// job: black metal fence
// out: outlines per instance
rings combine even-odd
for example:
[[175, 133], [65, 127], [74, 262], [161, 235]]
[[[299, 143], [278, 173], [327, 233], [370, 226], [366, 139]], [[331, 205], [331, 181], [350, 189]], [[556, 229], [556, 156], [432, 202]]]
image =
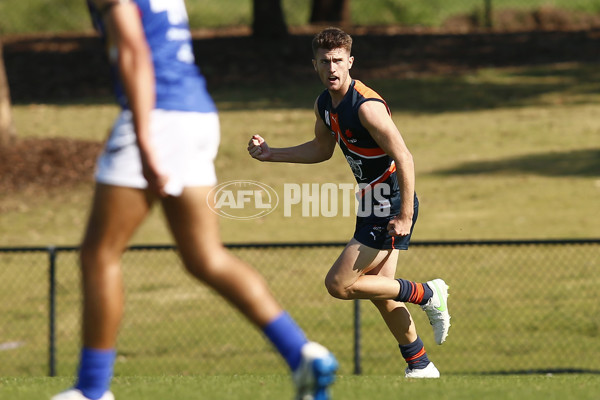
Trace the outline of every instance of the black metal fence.
[[[420, 282], [442, 276], [449, 284], [452, 325], [448, 341], [436, 347], [426, 316], [418, 307], [409, 307], [431, 358], [443, 373], [508, 373], [546, 371], [600, 371], [600, 238], [594, 240], [418, 242], [400, 256], [397, 275]], [[119, 337], [115, 375], [284, 373], [284, 364], [258, 331], [212, 291], [185, 275], [173, 246], [136, 246], [124, 253], [123, 262], [127, 306]], [[72, 375], [75, 371], [80, 341], [80, 294], [77, 249], [73, 247], [0, 248], [0, 376]], [[254, 265], [265, 276], [274, 294], [305, 330], [311, 339], [321, 342], [335, 352], [341, 364], [341, 373], [401, 374], [405, 366], [397, 347], [375, 308], [366, 301], [345, 302], [331, 298], [322, 284], [326, 271], [342, 249], [343, 243], [315, 243], [311, 244], [257, 244], [229, 245], [231, 251]]]

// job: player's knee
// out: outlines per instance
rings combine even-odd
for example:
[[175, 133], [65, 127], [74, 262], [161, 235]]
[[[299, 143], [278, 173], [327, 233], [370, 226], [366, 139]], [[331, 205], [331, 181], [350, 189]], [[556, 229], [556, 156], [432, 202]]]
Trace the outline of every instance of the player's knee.
[[325, 285], [328, 292], [332, 297], [340, 299], [345, 300], [351, 299], [350, 290], [338, 280], [333, 277], [327, 276], [325, 280]]
[[119, 264], [120, 252], [114, 252], [99, 246], [95, 246], [88, 243], [83, 243], [79, 253], [79, 259], [81, 267], [84, 272], [105, 268], [103, 267], [108, 266], [115, 264]]
[[218, 248], [206, 254], [197, 254], [193, 256], [189, 256], [184, 257], [184, 263], [187, 270], [198, 279], [209, 283], [216, 279], [220, 276], [230, 263], [229, 260], [230, 255], [228, 253], [224, 248]]

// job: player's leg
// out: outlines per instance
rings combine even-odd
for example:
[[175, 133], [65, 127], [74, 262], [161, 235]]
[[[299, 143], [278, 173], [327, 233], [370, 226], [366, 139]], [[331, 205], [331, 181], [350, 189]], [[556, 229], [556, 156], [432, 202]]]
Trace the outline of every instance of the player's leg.
[[220, 294], [232, 303], [256, 325], [263, 326], [277, 315], [283, 310], [271, 295], [263, 278], [257, 271], [244, 262], [235, 257], [225, 249], [220, 239], [218, 221], [218, 217], [205, 203], [211, 187], [187, 187], [180, 197], [169, 197], [161, 201], [172, 233], [185, 266], [191, 274], [212, 287]]
[[[427, 284], [408, 281], [401, 279], [394, 279], [393, 274], [389, 276], [378, 273], [383, 265], [391, 265], [395, 269], [398, 257], [398, 250], [373, 248], [365, 245], [353, 238], [347, 245], [329, 271], [325, 279], [325, 284], [330, 294], [334, 297], [346, 300], [353, 299], [361, 299], [380, 300], [389, 299], [423, 305], [432, 297], [433, 292]], [[376, 273], [370, 273], [373, 269]]]
[[97, 184], [87, 227], [81, 248], [80, 257], [82, 275], [83, 297], [83, 345], [75, 389], [57, 395], [54, 399], [98, 399], [109, 400], [113, 398], [109, 390], [115, 356], [115, 348], [117, 333], [123, 310], [123, 285], [120, 264], [120, 257], [135, 230], [146, 216], [150, 206], [150, 201], [142, 190], [107, 185]]
[[[330, 270], [326, 278], [326, 285], [329, 292], [335, 297], [346, 299], [370, 299], [378, 309], [389, 329], [399, 343], [401, 352], [408, 364], [406, 376], [417, 377], [439, 377], [439, 373], [435, 367], [428, 359], [422, 341], [417, 335], [415, 327], [409, 312], [398, 298], [402, 290], [402, 281], [394, 279], [399, 250], [381, 250], [372, 248], [359, 243], [356, 239], [352, 239]], [[419, 292], [420, 296], [416, 296], [411, 292], [410, 300], [422, 302], [424, 296], [423, 283], [410, 282], [414, 291], [420, 288]]]
[[437, 344], [442, 344], [446, 339], [450, 325], [450, 317], [447, 306], [448, 292], [448, 287], [444, 281], [440, 279], [436, 279], [423, 283], [414, 282], [403, 279], [396, 279], [400, 284], [400, 291], [395, 301], [408, 302], [419, 305], [426, 313], [433, 328], [435, 340]]
[[[331, 268], [325, 280], [326, 287], [332, 296], [343, 299], [368, 299], [372, 300], [391, 299], [401, 302], [420, 305], [427, 314], [433, 327], [436, 343], [441, 344], [446, 339], [450, 325], [450, 317], [447, 306], [448, 288], [443, 280], [437, 279], [424, 283], [415, 282], [402, 279], [394, 279], [392, 274], [388, 277], [377, 273], [371, 275], [369, 271], [388, 262], [395, 267], [399, 249], [407, 250], [410, 240], [410, 235], [405, 237], [392, 237], [387, 234], [388, 219], [382, 218], [378, 220], [358, 221], [354, 236]], [[418, 208], [416, 205], [413, 221], [413, 226], [418, 214]]]
[[123, 289], [120, 262], [121, 255], [126, 248], [132, 235], [148, 213], [151, 202], [144, 191], [137, 189], [97, 184], [87, 227], [81, 247], [80, 256], [84, 297], [83, 322], [83, 342], [85, 346], [101, 349], [115, 348], [117, 329], [121, 319], [123, 304]]
[[[373, 304], [377, 307], [388, 328], [397, 341], [402, 355], [407, 364], [405, 376], [410, 377], [434, 378], [439, 377], [439, 372], [430, 361], [422, 341], [417, 334], [416, 328], [409, 311], [403, 303], [393, 300], [371, 300]], [[368, 274], [377, 275], [393, 279], [396, 271], [398, 251], [394, 251], [397, 257], [392, 257], [368, 272]]]
[[[411, 343], [417, 338], [416, 328], [409, 311], [404, 304], [393, 299], [386, 299], [382, 300], [372, 299], [371, 301], [378, 309], [390, 331], [400, 345]], [[393, 253], [381, 263], [366, 273], [370, 276], [378, 276], [393, 280], [395, 275], [398, 256], [399, 251], [393, 251]]]
[[329, 293], [334, 297], [346, 300], [353, 299], [394, 299], [398, 294], [400, 286], [398, 281], [385, 276], [366, 274], [371, 270], [388, 261], [395, 264], [397, 257], [397, 251], [375, 249], [364, 245], [352, 238], [329, 271], [325, 279], [325, 285]]
[[327, 388], [333, 381], [337, 363], [329, 351], [316, 343], [308, 342], [302, 330], [282, 308], [272, 295], [263, 277], [253, 268], [227, 251], [221, 242], [219, 233], [218, 218], [207, 205], [207, 198], [211, 187], [187, 187], [180, 197], [170, 197], [163, 200], [164, 210], [184, 263], [189, 272], [213, 288], [237, 308], [268, 337], [286, 361], [293, 373], [299, 396], [309, 394], [317, 398], [328, 399]]

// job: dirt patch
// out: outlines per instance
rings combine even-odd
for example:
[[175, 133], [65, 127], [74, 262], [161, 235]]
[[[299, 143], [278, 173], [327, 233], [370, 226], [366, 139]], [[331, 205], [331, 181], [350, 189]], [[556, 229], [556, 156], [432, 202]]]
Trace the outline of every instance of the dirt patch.
[[0, 147], [0, 196], [8, 195], [17, 192], [25, 192], [34, 195], [42, 193], [49, 188], [68, 188], [83, 182], [91, 182], [96, 159], [101, 149], [100, 143], [57, 138], [47, 139], [18, 139], [6, 147]]

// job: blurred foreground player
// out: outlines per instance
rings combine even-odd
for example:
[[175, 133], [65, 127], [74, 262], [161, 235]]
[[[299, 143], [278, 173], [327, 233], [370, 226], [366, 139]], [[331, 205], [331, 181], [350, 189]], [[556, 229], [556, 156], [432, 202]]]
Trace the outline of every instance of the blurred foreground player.
[[400, 250], [407, 250], [418, 212], [413, 158], [391, 117], [387, 104], [377, 93], [359, 81], [351, 78], [349, 72], [355, 59], [351, 55], [352, 37], [338, 28], [327, 28], [315, 36], [312, 43], [314, 67], [325, 88], [314, 104], [316, 118], [314, 140], [292, 147], [271, 149], [260, 135], [255, 135], [249, 140], [248, 151], [252, 157], [261, 161], [301, 163], [317, 163], [330, 159], [337, 143], [342, 151], [361, 189], [358, 194], [360, 200], [354, 235], [333, 265], [325, 278], [325, 285], [332, 296], [341, 299], [369, 299], [376, 306], [399, 345], [401, 353], [407, 364], [405, 376], [409, 378], [438, 378], [440, 373], [428, 357], [421, 339], [417, 334], [411, 315], [403, 303], [407, 302], [420, 305], [427, 314], [433, 327], [436, 344], [443, 344], [451, 324], [447, 306], [448, 288], [444, 280], [436, 279], [422, 284], [402, 279], [394, 279]]
[[88, 0], [94, 25], [106, 41], [115, 79], [115, 91], [122, 110], [115, 123], [104, 151], [98, 160], [94, 199], [80, 254], [83, 290], [83, 344], [77, 378], [74, 387], [53, 397], [53, 400], [111, 400], [115, 398], [109, 388], [115, 359], [117, 333], [123, 310], [123, 288], [120, 259], [133, 233], [144, 219], [155, 201], [160, 201], [184, 264], [190, 273], [213, 288], [236, 307], [267, 336], [289, 365], [296, 388], [297, 399], [329, 400], [328, 386], [334, 381], [337, 363], [332, 354], [321, 345], [307, 340], [303, 332], [275, 300], [262, 277], [251, 267], [226, 251], [219, 238], [217, 215], [207, 205], [207, 195], [216, 182], [213, 162], [218, 148], [220, 131], [217, 111], [205, 87], [205, 81], [195, 64], [184, 0]]

